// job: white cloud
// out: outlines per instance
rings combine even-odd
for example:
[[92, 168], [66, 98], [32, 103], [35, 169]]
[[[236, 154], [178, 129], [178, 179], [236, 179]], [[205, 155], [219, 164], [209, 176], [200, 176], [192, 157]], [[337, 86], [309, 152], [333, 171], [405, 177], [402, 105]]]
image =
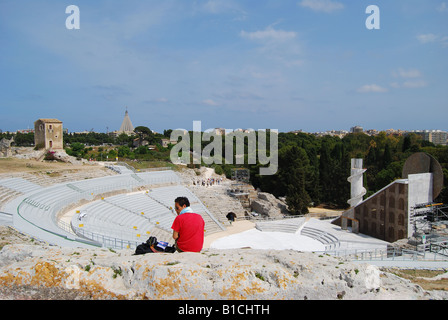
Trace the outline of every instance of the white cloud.
[[375, 84], [370, 84], [372, 85], [365, 85], [361, 87], [357, 90], [360, 93], [383, 93], [388, 91], [388, 89]]
[[251, 32], [242, 30], [240, 33], [240, 37], [258, 44], [260, 46], [256, 49], [260, 55], [267, 58], [278, 62], [287, 67], [295, 67], [303, 65], [303, 62], [301, 58], [301, 45], [298, 40], [298, 34], [294, 31], [288, 31], [276, 29], [271, 25], [263, 30], [259, 30]]
[[443, 2], [437, 7], [437, 11], [442, 12], [448, 12], [448, 7], [447, 3]]
[[269, 26], [264, 30], [252, 32], [241, 31], [240, 34], [241, 37], [252, 40], [269, 41], [279, 41], [281, 42], [296, 38], [296, 32], [290, 31], [276, 30], [270, 26]]
[[203, 5], [203, 9], [208, 12], [213, 14], [217, 14], [225, 12], [230, 11], [234, 8], [234, 4], [230, 1], [214, 0], [209, 0]]
[[407, 70], [401, 68], [399, 69], [392, 72], [392, 73], [394, 77], [409, 78], [417, 78], [421, 77], [421, 73], [419, 70], [415, 69], [411, 69]]
[[438, 43], [442, 45], [444, 47], [448, 47], [448, 36], [438, 35], [431, 33], [427, 33], [429, 34], [421, 34], [417, 35], [417, 38], [419, 42], [423, 44], [432, 43]]
[[220, 13], [224, 11], [227, 11], [229, 7], [229, 5], [222, 1], [212, 0], [211, 0], [206, 3], [205, 3], [203, 9], [211, 13], [216, 14]]
[[296, 60], [289, 60], [284, 62], [287, 67], [296, 67], [303, 66], [305, 62], [304, 60], [298, 59]]
[[421, 79], [417, 79], [419, 80], [406, 81], [403, 83], [403, 87], [406, 88], [420, 88], [425, 87], [427, 86], [427, 82]]
[[441, 41], [442, 46], [447, 47], [448, 47], [448, 36], [444, 36], [443, 38], [442, 36], [440, 43]]
[[438, 41], [439, 37], [440, 36], [430, 33], [428, 34], [423, 34], [417, 35], [417, 39], [422, 43], [424, 44], [427, 43], [432, 43]]
[[211, 99], [205, 99], [207, 100], [203, 100], [202, 103], [209, 106], [218, 106], [219, 104], [213, 100]]
[[400, 69], [394, 70], [392, 73], [393, 76], [397, 78], [402, 78], [404, 82], [403, 83], [395, 82], [394, 82], [389, 85], [393, 88], [420, 88], [428, 86], [426, 81], [422, 79], [422, 75], [420, 71], [416, 69], [410, 69], [406, 70], [401, 68]]
[[205, 3], [199, 5], [197, 11], [204, 12], [208, 14], [218, 15], [219, 14], [232, 14], [236, 17], [233, 19], [241, 21], [246, 19], [247, 15], [246, 11], [241, 8], [240, 4], [232, 0], [210, 0]]
[[331, 13], [335, 11], [340, 10], [344, 8], [344, 4], [343, 4], [339, 2], [328, 0], [302, 0], [299, 4], [300, 6], [308, 8], [314, 11], [320, 12]]

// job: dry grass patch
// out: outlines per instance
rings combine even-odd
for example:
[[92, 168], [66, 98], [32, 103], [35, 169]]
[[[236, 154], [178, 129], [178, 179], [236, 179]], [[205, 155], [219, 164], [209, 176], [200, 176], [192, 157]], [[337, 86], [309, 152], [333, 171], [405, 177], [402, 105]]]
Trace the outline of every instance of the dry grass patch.
[[445, 277], [438, 277], [439, 275], [446, 274], [448, 270], [430, 270], [408, 269], [410, 270], [402, 269], [388, 269], [384, 271], [394, 274], [402, 278], [408, 279], [414, 283], [419, 285], [425, 290], [441, 290], [448, 291], [448, 275]]
[[33, 160], [22, 159], [12, 158], [0, 158], [0, 173], [29, 172], [44, 171], [61, 170], [72, 169], [76, 166], [69, 164], [57, 162], [40, 162]]

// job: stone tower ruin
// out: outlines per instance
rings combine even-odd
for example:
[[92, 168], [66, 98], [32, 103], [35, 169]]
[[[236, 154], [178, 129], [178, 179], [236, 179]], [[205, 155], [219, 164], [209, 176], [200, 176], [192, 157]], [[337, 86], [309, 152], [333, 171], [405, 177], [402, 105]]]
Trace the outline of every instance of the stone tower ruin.
[[35, 132], [35, 145], [38, 149], [53, 150], [63, 150], [63, 126], [62, 122], [56, 119], [39, 119], [34, 122]]

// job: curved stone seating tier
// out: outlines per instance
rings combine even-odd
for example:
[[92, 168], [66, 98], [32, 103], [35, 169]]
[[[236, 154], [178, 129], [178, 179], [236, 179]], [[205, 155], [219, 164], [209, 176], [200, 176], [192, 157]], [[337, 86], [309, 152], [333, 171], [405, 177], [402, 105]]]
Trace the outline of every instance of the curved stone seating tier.
[[256, 229], [257, 229], [263, 232], [277, 232], [294, 233], [298, 232], [300, 228], [305, 222], [305, 218], [293, 218], [289, 219], [272, 221], [258, 222], [256, 224]]
[[105, 177], [72, 182], [68, 184], [74, 189], [76, 189], [80, 192], [88, 192], [96, 194], [101, 194], [110, 191], [126, 188], [131, 189], [134, 187], [167, 184], [175, 184], [180, 183], [181, 179], [172, 171], [164, 171], [158, 172], [153, 172], [124, 174]]
[[175, 199], [180, 196], [184, 196], [189, 199], [192, 210], [204, 217], [205, 231], [208, 234], [222, 230], [219, 224], [195, 195], [185, 187], [180, 185], [174, 185], [167, 187], [153, 187], [149, 191], [130, 194], [122, 194], [105, 198], [83, 206], [76, 215], [72, 217], [71, 224], [76, 233], [92, 240], [99, 241], [98, 236], [122, 239], [128, 241], [130, 246], [146, 240], [150, 236], [154, 236], [163, 241], [172, 242], [172, 223], [177, 215], [173, 209]]
[[107, 168], [119, 174], [133, 173], [135, 172], [125, 166], [121, 165], [106, 165], [106, 169]]
[[305, 218], [291, 218], [291, 219], [257, 222], [255, 228], [263, 232], [272, 232], [295, 233], [300, 233], [300, 235], [308, 237], [318, 241], [325, 245], [325, 251], [335, 250], [340, 247], [340, 243], [339, 239], [335, 236], [325, 231], [310, 227], [305, 225], [308, 220]]
[[83, 195], [65, 185], [59, 185], [43, 189], [38, 192], [24, 198], [18, 209], [18, 214], [27, 221], [44, 229], [54, 232], [60, 231], [60, 228], [57, 226], [56, 217], [57, 212], [65, 206], [71, 203], [75, 203], [84, 198]]
[[0, 209], [4, 207], [3, 206], [11, 200], [17, 197], [22, 194], [21, 192], [11, 189], [1, 186], [0, 187]]
[[174, 171], [170, 171], [169, 170], [165, 171], [159, 171], [145, 172], [131, 175], [135, 178], [143, 179], [142, 180], [146, 186], [147, 185], [157, 185], [169, 183], [177, 184], [182, 182], [182, 180]]
[[327, 232], [317, 229], [305, 226], [306, 227], [303, 227], [300, 233], [302, 235], [309, 237], [318, 241], [325, 245], [326, 250], [324, 251], [328, 251], [335, 250], [340, 247], [340, 243], [339, 239], [335, 236]]
[[158, 226], [142, 215], [125, 210], [110, 203], [103, 201], [98, 201], [85, 207], [81, 212], [86, 214], [81, 219], [79, 214], [75, 215], [72, 219], [71, 223], [72, 227], [78, 235], [84, 236], [92, 240], [97, 240], [99, 235], [111, 238], [116, 238], [128, 241], [134, 241], [133, 245], [141, 239], [146, 240], [150, 235], [154, 235]]
[[174, 202], [177, 197], [181, 197], [183, 196], [188, 198], [192, 207], [193, 206], [201, 201], [189, 190], [185, 187], [180, 185], [175, 186], [166, 187], [162, 187], [151, 189], [146, 195], [158, 201], [166, 207], [170, 208], [174, 208]]
[[23, 193], [27, 193], [40, 190], [42, 187], [25, 179], [21, 178], [11, 178], [7, 179], [4, 179], [0, 180], [0, 187], [4, 187], [10, 189]]
[[190, 205], [194, 213], [200, 214], [203, 218], [205, 223], [205, 230], [206, 234], [209, 234], [225, 230], [225, 228], [221, 222], [215, 217], [199, 199], [195, 194], [185, 187], [180, 185], [176, 185], [178, 186], [163, 187], [152, 189], [150, 189], [146, 195], [158, 201], [164, 205], [169, 208], [174, 208], [174, 202], [177, 197], [184, 196], [188, 198], [190, 202]]
[[[67, 207], [72, 206], [82, 200], [93, 200], [95, 196], [109, 192], [124, 191], [130, 191], [141, 186], [152, 187], [159, 185], [176, 184], [182, 180], [172, 171], [153, 172], [123, 174], [63, 183], [44, 188], [20, 178], [5, 179], [0, 180], [1, 192], [5, 189], [24, 194], [8, 204], [8, 211], [14, 215], [14, 226], [26, 233], [38, 233], [37, 238], [48, 242], [63, 243], [64, 238], [72, 241], [89, 242], [78, 238], [80, 234], [75, 235], [68, 225], [56, 220], [58, 212]], [[132, 209], [121, 210], [118, 203], [122, 200], [118, 200], [114, 203], [109, 203], [109, 209], [113, 208], [113, 212], [118, 219], [119, 225], [111, 224], [109, 220], [101, 222], [104, 229], [114, 230], [112, 237], [120, 232], [127, 238], [131, 238], [137, 231], [141, 235], [142, 231], [151, 230], [156, 231], [160, 234], [168, 233], [161, 228], [166, 228], [174, 218], [174, 214], [167, 208], [152, 200], [153, 207], [135, 208], [131, 206], [131, 202], [125, 204]], [[156, 208], [161, 217], [153, 216], [153, 221], [140, 213], [144, 210], [152, 210]], [[124, 214], [114, 213], [120, 210], [127, 213]], [[132, 227], [128, 237], [128, 226]], [[120, 230], [116, 230], [120, 225], [124, 226]], [[142, 210], [136, 213], [132, 213], [133, 210]], [[166, 216], [171, 216], [171, 220], [167, 219]], [[151, 200], [147, 197], [138, 200], [146, 199]], [[106, 206], [106, 201], [101, 205]]]
[[152, 199], [141, 193], [136, 194], [123, 194], [106, 198], [92, 203], [83, 207], [78, 214], [72, 217], [72, 227], [78, 234], [86, 236], [87, 232], [94, 233], [136, 241], [140, 238], [148, 238], [148, 235], [153, 235], [157, 228], [169, 232], [176, 215], [169, 209]]

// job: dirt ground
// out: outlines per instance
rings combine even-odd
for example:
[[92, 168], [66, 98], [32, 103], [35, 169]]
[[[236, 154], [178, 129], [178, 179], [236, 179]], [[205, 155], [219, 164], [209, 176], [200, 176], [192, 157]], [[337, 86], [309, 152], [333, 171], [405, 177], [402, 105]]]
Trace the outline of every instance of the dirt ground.
[[82, 165], [74, 165], [69, 163], [55, 162], [41, 162], [33, 160], [22, 159], [12, 158], [0, 158], [0, 174], [6, 173], [25, 172], [29, 172], [52, 171], [75, 170], [88, 170], [93, 168], [97, 168], [96, 166]]
[[322, 208], [318, 207], [312, 207], [314, 208], [309, 208], [309, 212], [306, 216], [318, 218], [331, 217], [336, 217], [341, 215], [344, 211], [345, 210], [339, 210]]

